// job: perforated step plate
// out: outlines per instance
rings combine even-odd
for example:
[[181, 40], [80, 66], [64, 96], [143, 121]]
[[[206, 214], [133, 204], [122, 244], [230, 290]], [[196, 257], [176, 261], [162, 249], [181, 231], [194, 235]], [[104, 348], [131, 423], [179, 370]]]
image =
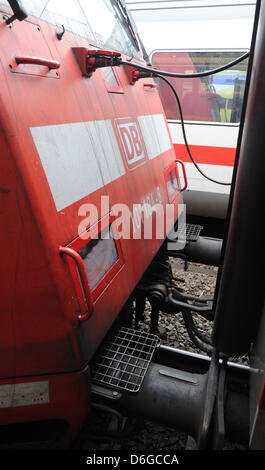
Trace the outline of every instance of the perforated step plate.
[[197, 241], [198, 238], [203, 228], [203, 226], [191, 224], [184, 224], [179, 227], [178, 228], [178, 238], [181, 239], [185, 239], [185, 237], [187, 241]]
[[100, 348], [91, 364], [91, 376], [92, 384], [99, 384], [103, 386], [117, 390], [124, 390], [132, 392], [137, 392], [140, 388], [154, 352], [160, 343], [159, 338], [155, 335], [123, 327], [121, 327], [108, 336]]

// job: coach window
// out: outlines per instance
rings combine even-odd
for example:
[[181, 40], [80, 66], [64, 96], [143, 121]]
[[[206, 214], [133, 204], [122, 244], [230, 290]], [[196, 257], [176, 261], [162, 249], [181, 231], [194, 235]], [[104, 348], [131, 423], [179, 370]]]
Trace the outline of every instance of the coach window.
[[[220, 73], [199, 78], [168, 78], [176, 90], [181, 102], [184, 120], [189, 121], [200, 121], [220, 123], [239, 123], [241, 114], [248, 60], [246, 59], [233, 67]], [[179, 73], [194, 73], [217, 68], [231, 61], [244, 54], [245, 51], [159, 51], [152, 53], [152, 63], [155, 67], [172, 72]], [[180, 117], [176, 101], [171, 90], [166, 83], [161, 80], [159, 90], [167, 118], [171, 120], [179, 120]]]

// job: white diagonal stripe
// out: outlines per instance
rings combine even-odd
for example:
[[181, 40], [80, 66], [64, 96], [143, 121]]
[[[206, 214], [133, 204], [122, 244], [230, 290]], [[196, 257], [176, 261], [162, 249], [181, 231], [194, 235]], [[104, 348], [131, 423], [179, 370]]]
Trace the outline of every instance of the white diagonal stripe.
[[34, 127], [30, 129], [37, 149], [50, 187], [57, 210], [57, 212], [72, 204], [123, 175], [125, 171], [121, 155], [110, 120], [83, 122], [48, 126]]
[[139, 116], [138, 120], [144, 140], [149, 160], [155, 158], [159, 155], [168, 150], [172, 147], [171, 144], [169, 135], [164, 117], [161, 113], [156, 115], [147, 115]]

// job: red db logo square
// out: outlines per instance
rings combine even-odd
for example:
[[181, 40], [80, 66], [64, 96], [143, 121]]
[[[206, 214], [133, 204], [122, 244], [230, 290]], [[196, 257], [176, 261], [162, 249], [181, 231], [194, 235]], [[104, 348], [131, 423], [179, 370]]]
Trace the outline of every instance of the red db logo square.
[[129, 169], [132, 169], [146, 161], [146, 155], [143, 140], [139, 126], [137, 122], [134, 118], [125, 118], [123, 119], [118, 119], [115, 121], [119, 139], [121, 147], [125, 156], [126, 162]]

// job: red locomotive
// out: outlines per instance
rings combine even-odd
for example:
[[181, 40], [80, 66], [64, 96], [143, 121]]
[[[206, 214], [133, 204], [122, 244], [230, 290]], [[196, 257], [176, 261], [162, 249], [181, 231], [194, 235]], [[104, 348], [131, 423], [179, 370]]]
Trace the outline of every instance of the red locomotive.
[[[233, 342], [230, 337], [237, 328], [239, 312], [229, 310], [224, 274], [220, 278], [218, 300], [197, 298], [185, 293], [175, 285], [170, 266], [170, 257], [175, 256], [215, 263], [226, 273], [226, 259], [221, 256], [221, 241], [196, 236], [194, 241], [186, 230], [186, 247], [172, 238], [172, 229], [176, 235], [182, 200], [181, 193], [187, 185], [181, 186], [178, 170], [181, 166], [185, 178], [185, 167], [176, 158], [164, 112], [155, 82], [148, 72], [141, 74], [141, 68], [146, 66], [143, 47], [124, 3], [120, 0], [87, 0], [18, 2], [0, 0], [1, 24], [1, 138], [0, 204], [2, 253], [0, 266], [1, 300], [0, 423], [4, 440], [18, 445], [22, 437], [31, 446], [35, 438], [43, 448], [65, 448], [72, 442], [86, 418], [93, 400], [133, 414], [141, 413], [181, 429], [194, 436], [200, 448], [220, 448], [224, 436], [219, 418], [226, 415], [226, 407], [217, 410], [219, 419], [214, 436], [210, 435], [217, 395], [228, 389], [226, 404], [230, 410], [233, 400], [242, 401], [240, 424], [234, 408], [227, 419], [227, 432], [240, 429], [246, 437], [248, 397], [228, 388], [232, 382], [248, 384], [249, 368], [226, 363], [229, 356], [245, 353], [257, 338], [256, 327], [261, 317], [258, 310], [261, 306], [260, 291], [256, 295], [257, 304], [249, 306], [242, 317], [242, 335]], [[197, 337], [191, 324], [193, 311], [215, 322], [211, 358], [190, 355], [158, 346], [157, 325], [159, 310], [171, 315], [184, 312], [190, 334]], [[150, 333], [143, 334], [137, 327], [147, 298], [153, 307]], [[252, 423], [251, 442], [256, 443], [257, 422], [262, 419], [263, 399], [261, 394]], [[253, 328], [247, 328], [249, 307], [257, 309]], [[154, 390], [161, 396], [159, 408], [153, 401]], [[263, 381], [256, 388], [259, 397]], [[234, 255], [230, 248], [230, 263]], [[232, 293], [240, 294], [236, 286]], [[225, 244], [229, 248], [229, 236]]]

